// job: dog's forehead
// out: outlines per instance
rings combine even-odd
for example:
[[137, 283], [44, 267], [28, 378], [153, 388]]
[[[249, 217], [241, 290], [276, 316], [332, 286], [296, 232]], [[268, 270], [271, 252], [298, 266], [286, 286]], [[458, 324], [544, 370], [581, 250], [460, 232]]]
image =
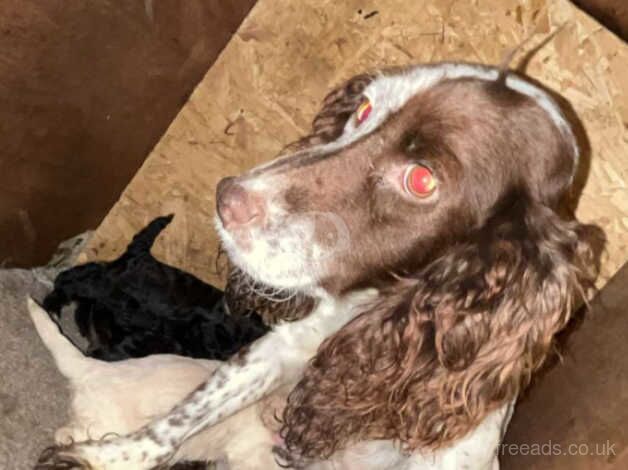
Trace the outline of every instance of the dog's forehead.
[[[298, 166], [318, 161], [347, 147], [375, 132], [392, 116], [399, 112], [419, 94], [448, 80], [467, 79], [495, 82], [500, 78], [500, 70], [494, 67], [478, 64], [445, 62], [436, 64], [423, 64], [396, 70], [382, 71], [376, 74], [362, 92], [363, 97], [370, 105], [368, 117], [362, 120], [355, 117], [348, 119], [340, 135], [332, 141], [306, 148], [295, 153], [282, 156], [266, 164], [257, 167], [251, 172], [251, 176], [283, 166], [289, 161]], [[503, 83], [507, 88], [532, 100], [546, 113], [549, 119], [559, 131], [572, 150], [574, 161], [573, 169], [577, 168], [579, 153], [577, 142], [571, 127], [556, 101], [542, 88], [522, 76], [508, 72]]]
[[[390, 73], [382, 72], [364, 89], [363, 94], [371, 103], [372, 109], [368, 119], [362, 123], [349, 119], [341, 136], [338, 140], [350, 143], [377, 129], [392, 114], [397, 112], [418, 94], [429, 89], [446, 80], [473, 79], [493, 82], [499, 79], [500, 72], [497, 68], [478, 64], [456, 63], [441, 63], [438, 64], [419, 65]], [[504, 81], [506, 87], [531, 99], [542, 109], [572, 147], [576, 160], [579, 155], [578, 147], [571, 127], [557, 103], [545, 90], [521, 76], [509, 73]]]

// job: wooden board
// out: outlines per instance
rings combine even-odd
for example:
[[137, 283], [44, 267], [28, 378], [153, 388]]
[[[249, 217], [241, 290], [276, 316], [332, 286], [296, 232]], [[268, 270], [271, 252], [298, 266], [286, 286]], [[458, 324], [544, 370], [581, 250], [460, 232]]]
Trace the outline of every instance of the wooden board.
[[356, 73], [384, 66], [457, 59], [497, 64], [506, 52], [532, 33], [528, 49], [538, 44], [560, 25], [565, 25], [532, 59], [527, 72], [568, 99], [583, 121], [593, 149], [590, 174], [578, 210], [581, 220], [602, 225], [610, 240], [602, 269], [606, 280], [628, 259], [628, 46], [566, 0], [428, 0], [413, 2], [405, 0], [350, 0], [341, 2], [314, 0], [260, 0], [214, 64], [97, 231], [81, 259], [109, 259], [122, 252], [132, 235], [154, 216], [175, 212], [175, 220], [158, 242], [154, 253], [166, 262], [182, 267], [215, 284], [222, 284], [213, 267], [217, 240], [212, 227], [215, 185], [222, 176], [234, 174], [273, 157], [287, 143], [308, 132], [310, 121], [329, 87]]

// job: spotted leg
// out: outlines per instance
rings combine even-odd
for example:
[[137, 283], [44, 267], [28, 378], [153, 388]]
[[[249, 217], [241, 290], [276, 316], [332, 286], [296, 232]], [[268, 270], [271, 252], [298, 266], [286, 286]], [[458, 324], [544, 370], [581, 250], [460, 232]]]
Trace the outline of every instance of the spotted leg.
[[52, 450], [43, 454], [37, 468], [41, 469], [60, 468], [87, 468], [97, 470], [136, 470], [149, 469], [167, 462], [184, 440], [206, 427], [214, 424], [260, 399], [280, 386], [296, 381], [303, 368], [325, 337], [333, 333], [363, 309], [359, 307], [375, 297], [376, 291], [367, 290], [339, 299], [323, 297], [312, 314], [299, 321], [280, 325], [271, 332], [256, 342], [247, 350], [217, 369], [209, 379], [166, 415], [157, 419], [130, 435], [97, 441], [90, 441]]

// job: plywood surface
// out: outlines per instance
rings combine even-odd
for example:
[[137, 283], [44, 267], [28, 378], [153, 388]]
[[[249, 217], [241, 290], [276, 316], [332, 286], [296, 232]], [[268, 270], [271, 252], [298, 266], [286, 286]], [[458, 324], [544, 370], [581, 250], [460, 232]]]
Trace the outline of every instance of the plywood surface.
[[581, 220], [599, 224], [605, 229], [609, 242], [603, 266], [604, 278], [610, 277], [628, 257], [628, 46], [566, 0], [430, 0], [411, 2], [404, 0], [350, 0], [341, 2], [314, 0], [260, 0], [160, 141], [96, 233], [82, 259], [110, 259], [122, 251], [132, 235], [154, 216], [174, 211], [176, 218], [158, 242], [154, 253], [162, 259], [190, 271], [211, 282], [221, 283], [214, 271], [216, 239], [212, 226], [215, 184], [222, 176], [234, 174], [273, 157], [285, 144], [308, 132], [310, 121], [328, 88], [357, 73], [385, 66], [444, 60], [461, 60], [498, 63], [505, 52], [532, 34], [528, 49], [541, 42], [549, 32], [564, 24], [553, 40], [535, 54], [527, 72], [569, 100], [584, 123], [593, 150], [590, 174], [578, 210]]

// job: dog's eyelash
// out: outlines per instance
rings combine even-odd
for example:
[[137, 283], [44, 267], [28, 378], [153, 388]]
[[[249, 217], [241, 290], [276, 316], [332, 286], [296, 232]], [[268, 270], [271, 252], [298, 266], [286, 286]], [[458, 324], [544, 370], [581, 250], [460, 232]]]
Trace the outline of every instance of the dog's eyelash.
[[413, 132], [406, 135], [403, 140], [402, 146], [403, 150], [407, 152], [414, 153], [420, 149], [421, 145], [421, 141], [420, 136], [416, 133]]

